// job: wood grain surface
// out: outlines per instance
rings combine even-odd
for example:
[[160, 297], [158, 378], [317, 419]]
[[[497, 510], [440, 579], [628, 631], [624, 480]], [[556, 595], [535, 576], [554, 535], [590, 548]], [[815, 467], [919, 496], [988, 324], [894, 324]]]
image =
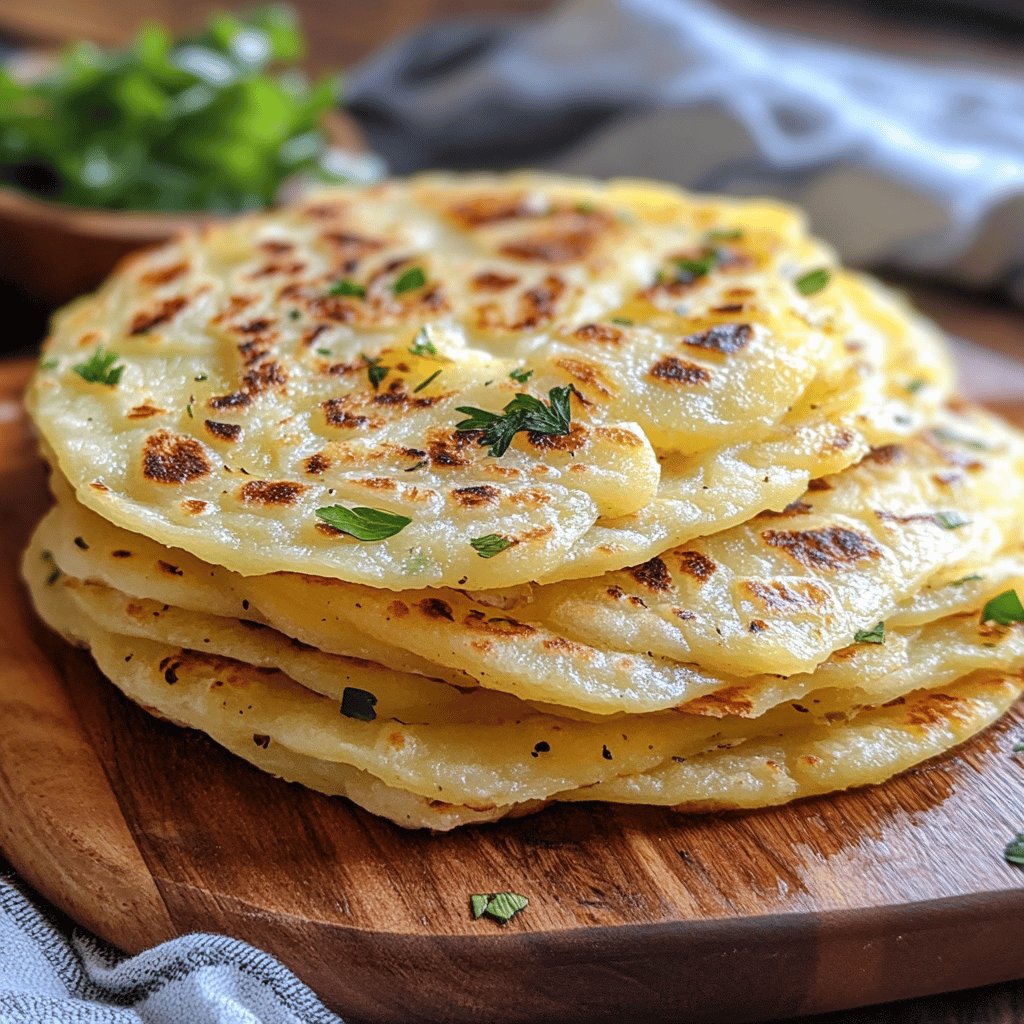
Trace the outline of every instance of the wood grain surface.
[[[64, 645], [34, 623], [14, 570], [19, 549], [47, 496], [17, 399], [27, 364], [11, 362], [0, 370], [0, 500], [4, 553], [0, 608], [6, 626], [0, 669], [0, 845], [15, 869], [48, 899], [107, 940], [131, 952], [181, 931], [218, 930], [246, 939], [278, 955], [349, 1021], [740, 1021], [825, 1011], [1024, 977], [1019, 921], [1024, 908], [1024, 874], [1003, 862], [1002, 846], [1024, 821], [1024, 768], [1010, 752], [1024, 725], [1020, 711], [953, 755], [880, 787], [753, 814], [685, 818], [663, 810], [580, 805], [550, 810], [532, 818], [440, 836], [406, 832], [346, 804], [272, 779], [224, 753], [204, 737], [160, 722], [131, 705], [98, 675], [87, 656]], [[505, 928], [469, 917], [468, 894], [506, 888], [529, 895], [531, 906]]]

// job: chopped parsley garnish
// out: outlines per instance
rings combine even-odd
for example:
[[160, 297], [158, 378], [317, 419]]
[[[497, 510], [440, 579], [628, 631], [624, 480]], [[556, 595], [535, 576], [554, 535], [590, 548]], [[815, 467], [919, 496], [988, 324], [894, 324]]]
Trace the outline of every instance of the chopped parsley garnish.
[[705, 236], [706, 240], [710, 242], [721, 241], [733, 241], [740, 240], [743, 236], [743, 230], [740, 228], [733, 228], [729, 229], [714, 229], [707, 232]]
[[331, 349], [324, 347], [319, 347], [315, 349], [316, 353], [324, 357], [327, 357], [331, 355]]
[[872, 629], [855, 632], [854, 641], [858, 643], [885, 644], [885, 626], [884, 621], [877, 623]]
[[981, 622], [994, 622], [1000, 625], [1009, 625], [1015, 623], [1024, 622], [1024, 608], [1015, 590], [1010, 589], [994, 597], [985, 604], [980, 617]]
[[56, 358], [48, 358], [40, 361], [40, 368], [44, 370], [52, 370], [57, 368], [59, 364], [59, 360]]
[[372, 692], [355, 687], [344, 687], [340, 709], [343, 716], [367, 722], [372, 721], [376, 718], [375, 707], [377, 703], [377, 698]]
[[719, 253], [715, 250], [707, 250], [698, 258], [679, 258], [674, 261], [678, 270], [677, 280], [687, 283], [707, 275], [719, 262]]
[[350, 296], [360, 298], [365, 297], [366, 293], [365, 287], [349, 279], [341, 279], [333, 284], [329, 290], [329, 295], [334, 296]]
[[298, 320], [301, 314], [299, 309], [293, 308], [288, 311], [288, 318], [293, 321]]
[[1014, 753], [1024, 752], [1024, 740], [1020, 740], [1011, 748]]
[[1006, 861], [1017, 866], [1024, 866], [1024, 831], [1016, 835], [1007, 845], [1005, 849], [1004, 854]]
[[611, 323], [621, 326], [633, 326], [634, 322], [632, 319], [624, 317], [611, 317]]
[[361, 541], [380, 541], [395, 535], [411, 523], [411, 518], [383, 510], [364, 507], [349, 508], [339, 505], [316, 509], [315, 515], [328, 525]]
[[367, 366], [368, 379], [374, 391], [378, 390], [381, 383], [386, 377], [390, 371], [388, 367], [380, 365], [380, 357], [375, 357], [371, 358], [364, 355], [363, 359]]
[[935, 513], [933, 517], [936, 524], [944, 529], [951, 530], [970, 524], [971, 521], [956, 511], [945, 511]]
[[916, 378], [907, 382], [904, 389], [910, 394], [916, 394], [927, 384], [926, 380], [922, 378]]
[[936, 427], [931, 432], [934, 438], [942, 443], [960, 445], [978, 451], [989, 451], [990, 447], [987, 443], [973, 438], [967, 437], [945, 427]]
[[801, 294], [807, 296], [818, 293], [829, 284], [831, 277], [830, 271], [826, 268], [817, 268], [802, 275], [795, 280], [795, 286]]
[[120, 380], [125, 366], [114, 366], [119, 356], [113, 352], [105, 352], [101, 345], [85, 363], [75, 365], [72, 370], [84, 380], [91, 383], [99, 383], [109, 386], [115, 386]]
[[502, 892], [493, 894], [474, 894], [470, 896], [470, 906], [473, 919], [479, 919], [485, 915], [492, 918], [502, 924], [506, 924], [517, 914], [528, 906], [529, 900], [524, 896], [510, 892]]
[[202, 382], [208, 380], [208, 375], [205, 373], [201, 373], [194, 376], [194, 381], [198, 382]]
[[414, 393], [418, 393], [425, 388], [439, 376], [443, 371], [439, 369], [420, 382], [414, 389]]
[[417, 333], [412, 344], [409, 349], [409, 353], [419, 356], [432, 356], [437, 355], [437, 349], [430, 339], [428, 332], [426, 327], [422, 327]]
[[515, 434], [524, 431], [553, 436], [563, 436], [569, 434], [571, 413], [570, 404], [571, 386], [567, 386], [552, 388], [549, 392], [549, 405], [530, 395], [519, 393], [504, 408], [501, 414], [472, 407], [457, 407], [457, 411], [466, 414], [469, 418], [456, 424], [456, 430], [478, 430], [483, 432], [478, 444], [489, 446], [488, 455], [498, 458], [507, 451]]
[[516, 368], [509, 372], [509, 377], [519, 383], [524, 384], [533, 376], [534, 371], [520, 368]]
[[496, 534], [491, 534], [471, 539], [470, 543], [474, 550], [483, 558], [492, 558], [514, 544], [511, 540]]
[[186, 412], [189, 418], [194, 418], [194, 414], [193, 407], [194, 398], [187, 403], [186, 408]]
[[417, 265], [406, 270], [398, 277], [393, 286], [393, 291], [397, 295], [423, 287], [426, 282], [426, 275], [422, 268]]
[[971, 582], [984, 580], [984, 576], [974, 573], [975, 574], [970, 574], [950, 582], [947, 586], [959, 587]]

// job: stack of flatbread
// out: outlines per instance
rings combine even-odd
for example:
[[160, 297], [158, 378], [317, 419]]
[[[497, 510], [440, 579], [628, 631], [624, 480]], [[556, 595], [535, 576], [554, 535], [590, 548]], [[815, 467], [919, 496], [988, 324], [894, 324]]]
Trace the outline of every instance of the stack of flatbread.
[[694, 196], [651, 182], [518, 176], [429, 176], [319, 194], [291, 208], [229, 222], [128, 259], [101, 289], [58, 314], [29, 396], [56, 499], [26, 553], [23, 570], [42, 618], [91, 654], [115, 686], [152, 713], [198, 730], [267, 772], [352, 801], [403, 826], [443, 829], [533, 811], [553, 801], [612, 801], [695, 809], [760, 807], [882, 780], [956, 745], [1003, 714], [1023, 689], [1024, 442], [1011, 427], [954, 401], [948, 356], [935, 329], [877, 283], [842, 269], [794, 211], [777, 203]]

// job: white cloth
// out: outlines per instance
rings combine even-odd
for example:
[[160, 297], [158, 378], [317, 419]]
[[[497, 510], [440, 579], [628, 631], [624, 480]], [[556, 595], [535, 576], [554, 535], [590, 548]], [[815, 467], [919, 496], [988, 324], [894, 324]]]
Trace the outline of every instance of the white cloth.
[[808, 209], [815, 231], [831, 241], [849, 263], [890, 266], [974, 286], [998, 287], [1024, 302], [1024, 79], [859, 51], [756, 27], [695, 0], [573, 0], [540, 20], [433, 26], [399, 42], [354, 71], [348, 81], [348, 102], [377, 151], [399, 172], [425, 167], [500, 167], [537, 165], [589, 175], [649, 175], [704, 190], [782, 196]]
[[271, 956], [239, 941], [222, 936], [198, 934], [184, 936], [126, 959], [90, 937], [76, 932], [68, 938], [27, 900], [10, 880], [0, 876], [0, 1023], [5, 1024], [342, 1024], [294, 975]]

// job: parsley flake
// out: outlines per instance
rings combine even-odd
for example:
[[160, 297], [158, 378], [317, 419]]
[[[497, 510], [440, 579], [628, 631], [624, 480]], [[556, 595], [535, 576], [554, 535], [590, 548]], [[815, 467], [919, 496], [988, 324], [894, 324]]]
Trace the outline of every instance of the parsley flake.
[[426, 327], [422, 327], [417, 333], [412, 344], [409, 349], [409, 353], [419, 356], [434, 356], [438, 354], [435, 346], [430, 339], [428, 331]]
[[730, 229], [714, 229], [707, 232], [705, 236], [706, 240], [710, 242], [721, 241], [736, 241], [742, 239], [744, 231], [740, 228], [732, 228]]
[[533, 375], [534, 371], [521, 368], [514, 368], [509, 374], [510, 378], [521, 384], [525, 384]]
[[340, 709], [341, 714], [347, 717], [366, 722], [373, 721], [376, 717], [375, 707], [378, 702], [377, 698], [372, 692], [355, 687], [344, 687]]
[[360, 298], [365, 297], [366, 293], [365, 287], [349, 279], [341, 279], [333, 284], [330, 288], [328, 294], [332, 296], [350, 296]]
[[368, 379], [374, 391], [378, 390], [381, 383], [386, 377], [390, 371], [388, 367], [380, 365], [380, 357], [371, 358], [364, 355], [363, 359], [367, 366]]
[[878, 623], [872, 628], [868, 630], [862, 630], [855, 633], [854, 642], [859, 643], [884, 644], [885, 640], [885, 626], [884, 621]]
[[1024, 752], [1024, 740], [1020, 740], [1011, 748], [1014, 753]]
[[119, 357], [115, 352], [105, 352], [101, 345], [86, 362], [73, 366], [73, 371], [86, 381], [92, 383], [99, 383], [109, 386], [117, 386], [125, 367], [114, 365]]
[[927, 383], [925, 379], [921, 378], [914, 378], [906, 383], [905, 390], [910, 394], [917, 394]]
[[513, 541], [496, 534], [490, 534], [477, 538], [471, 539], [470, 543], [474, 550], [483, 558], [491, 558], [512, 546]]
[[985, 576], [976, 573], [970, 574], [948, 583], [947, 586], [958, 587], [962, 586], [970, 582], [979, 581], [983, 580]]
[[55, 370], [59, 365], [59, 360], [56, 358], [48, 358], [40, 361], [40, 368], [44, 370]]
[[493, 894], [474, 894], [470, 896], [470, 906], [473, 919], [479, 919], [485, 915], [492, 918], [502, 924], [506, 924], [517, 914], [528, 906], [529, 900], [524, 896], [510, 892], [502, 892]]
[[980, 617], [981, 622], [994, 622], [1000, 625], [1009, 625], [1015, 623], [1024, 622], [1024, 608], [1015, 590], [1010, 589], [994, 597], [985, 604]]
[[931, 432], [933, 437], [942, 443], [958, 445], [979, 451], [991, 451], [991, 446], [982, 441], [962, 435], [957, 432], [944, 427], [936, 427]]
[[489, 446], [488, 455], [498, 458], [507, 451], [516, 433], [526, 431], [553, 436], [569, 435], [571, 414], [570, 404], [571, 386], [567, 386], [552, 388], [549, 392], [549, 404], [545, 405], [543, 401], [524, 393], [518, 393], [513, 400], [506, 404], [501, 414], [472, 407], [457, 407], [457, 411], [466, 414], [469, 418], [456, 424], [456, 430], [478, 430], [483, 432], [478, 444]]
[[678, 271], [677, 280], [688, 283], [706, 275], [718, 264], [719, 258], [717, 251], [711, 250], [703, 253], [699, 258], [681, 258], [674, 260]]
[[624, 317], [612, 317], [611, 322], [616, 325], [629, 327], [634, 325], [634, 321], [630, 318]]
[[439, 376], [444, 371], [438, 369], [421, 382], [413, 389], [414, 393], [418, 393], [425, 388]]
[[348, 508], [340, 504], [316, 509], [315, 515], [330, 526], [361, 541], [381, 541], [397, 534], [412, 522], [411, 518], [378, 509], [363, 507]]
[[199, 382], [203, 382], [209, 379], [207, 373], [201, 373], [194, 376], [194, 381]]
[[394, 294], [399, 295], [409, 291], [423, 287], [426, 282], [426, 275], [422, 268], [417, 265], [406, 270], [398, 277], [393, 286]]
[[971, 521], [956, 511], [944, 511], [942, 512], [936, 512], [933, 517], [936, 524], [946, 530], [952, 530], [970, 524]]
[[1006, 861], [1017, 866], [1024, 866], [1024, 831], [1016, 835], [1007, 845], [1005, 849], [1004, 854]]
[[316, 353], [324, 357], [327, 357], [331, 355], [331, 349], [324, 347], [319, 347], [315, 349]]
[[802, 275], [795, 280], [795, 286], [801, 294], [807, 296], [818, 293], [830, 283], [831, 273], [827, 268], [817, 268]]

